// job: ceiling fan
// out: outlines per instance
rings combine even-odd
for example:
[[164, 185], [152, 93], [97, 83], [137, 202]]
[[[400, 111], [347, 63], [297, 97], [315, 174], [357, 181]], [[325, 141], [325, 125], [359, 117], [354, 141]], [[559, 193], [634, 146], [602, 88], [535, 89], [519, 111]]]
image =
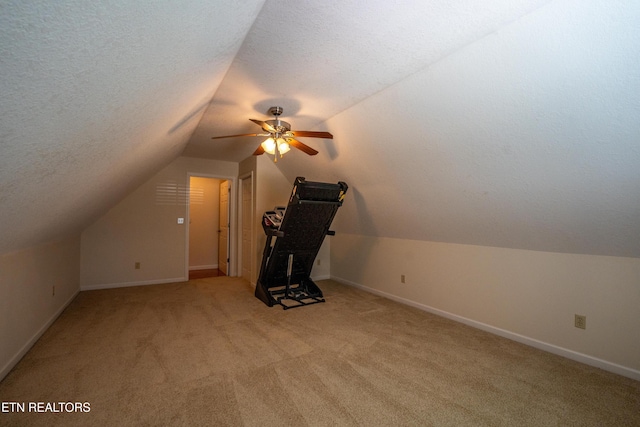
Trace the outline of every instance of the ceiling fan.
[[316, 150], [303, 143], [295, 138], [299, 137], [322, 138], [333, 139], [333, 135], [329, 132], [317, 131], [292, 131], [290, 123], [280, 120], [279, 117], [283, 111], [282, 107], [274, 106], [268, 110], [269, 114], [273, 115], [274, 119], [265, 121], [248, 119], [262, 127], [263, 133], [256, 133], [232, 135], [213, 137], [212, 139], [248, 136], [268, 137], [256, 150], [252, 155], [261, 155], [266, 152], [274, 156], [274, 161], [277, 162], [278, 156], [282, 157], [292, 147], [296, 148], [311, 156], [318, 154]]

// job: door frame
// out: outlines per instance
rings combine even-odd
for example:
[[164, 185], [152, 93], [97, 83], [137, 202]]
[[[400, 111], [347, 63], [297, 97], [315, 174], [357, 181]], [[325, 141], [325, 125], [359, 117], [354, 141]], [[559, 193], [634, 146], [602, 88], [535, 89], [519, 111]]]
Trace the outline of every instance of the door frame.
[[[251, 183], [251, 212], [250, 227], [251, 231], [250, 244], [250, 249], [255, 247], [255, 194], [255, 185], [254, 172], [252, 171], [240, 176], [237, 189], [238, 201], [238, 216], [237, 233], [238, 237], [237, 256], [238, 261], [237, 266], [237, 273], [238, 277], [242, 277], [243, 262], [242, 257], [243, 246], [242, 237], [242, 228], [244, 225], [242, 220], [243, 216], [242, 195], [242, 185], [245, 180], [249, 180]], [[255, 284], [252, 280], [256, 269], [255, 257], [253, 251], [251, 251], [250, 260], [250, 283], [255, 286]]]
[[189, 274], [189, 236], [191, 177], [210, 178], [229, 181], [231, 189], [229, 196], [229, 221], [230, 225], [229, 234], [229, 255], [228, 276], [232, 277], [237, 275], [237, 267], [238, 263], [237, 258], [237, 236], [236, 215], [237, 197], [235, 189], [237, 188], [238, 181], [238, 177], [213, 174], [208, 174], [197, 172], [187, 172], [187, 201], [186, 212], [187, 212], [184, 230], [185, 230], [185, 256], [184, 260], [185, 264], [185, 276], [188, 281]]

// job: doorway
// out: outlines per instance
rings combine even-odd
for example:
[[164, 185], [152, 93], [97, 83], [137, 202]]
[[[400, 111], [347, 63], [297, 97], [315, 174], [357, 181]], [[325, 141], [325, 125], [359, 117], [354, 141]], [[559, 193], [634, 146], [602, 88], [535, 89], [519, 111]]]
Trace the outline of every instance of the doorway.
[[231, 219], [231, 194], [232, 180], [215, 177], [195, 175], [189, 174], [188, 230], [187, 235], [187, 256], [186, 263], [188, 280], [199, 278], [212, 277], [224, 275], [230, 275], [231, 247], [232, 237], [230, 233]]

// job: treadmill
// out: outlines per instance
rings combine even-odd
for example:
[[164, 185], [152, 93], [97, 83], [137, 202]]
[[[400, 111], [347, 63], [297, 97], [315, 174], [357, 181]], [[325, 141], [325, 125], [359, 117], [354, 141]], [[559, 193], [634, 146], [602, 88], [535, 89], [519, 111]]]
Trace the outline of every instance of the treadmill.
[[311, 280], [310, 275], [315, 259], [326, 235], [335, 235], [329, 229], [338, 209], [342, 204], [348, 187], [346, 183], [340, 181], [336, 184], [306, 181], [304, 177], [296, 177], [287, 207], [277, 207], [272, 211], [264, 212], [262, 226], [267, 237], [262, 259], [260, 272], [255, 290], [255, 296], [270, 307], [278, 303], [285, 309], [325, 302], [323, 294], [317, 285]]

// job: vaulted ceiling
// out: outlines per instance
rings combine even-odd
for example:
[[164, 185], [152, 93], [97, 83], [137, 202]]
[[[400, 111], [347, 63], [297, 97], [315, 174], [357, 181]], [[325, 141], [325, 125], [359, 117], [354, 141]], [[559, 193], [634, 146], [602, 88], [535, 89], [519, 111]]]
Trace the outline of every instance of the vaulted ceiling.
[[369, 235], [552, 251], [640, 257], [640, 14], [640, 4], [633, 1], [508, 0], [350, 1], [298, 2], [290, 0], [225, 1], [137, 2], [117, 0], [107, 3], [78, 1], [14, 0], [0, 3], [0, 192], [1, 254], [81, 230], [143, 181], [180, 154], [236, 162], [250, 156], [262, 140], [253, 137], [214, 140], [210, 137], [260, 131], [248, 118], [264, 120], [271, 105], [285, 108], [282, 117], [297, 129], [330, 131], [335, 139], [300, 139], [320, 152], [314, 158], [294, 150], [276, 164], [287, 177], [304, 176], [312, 180], [347, 181], [351, 192], [335, 223], [338, 231]]

